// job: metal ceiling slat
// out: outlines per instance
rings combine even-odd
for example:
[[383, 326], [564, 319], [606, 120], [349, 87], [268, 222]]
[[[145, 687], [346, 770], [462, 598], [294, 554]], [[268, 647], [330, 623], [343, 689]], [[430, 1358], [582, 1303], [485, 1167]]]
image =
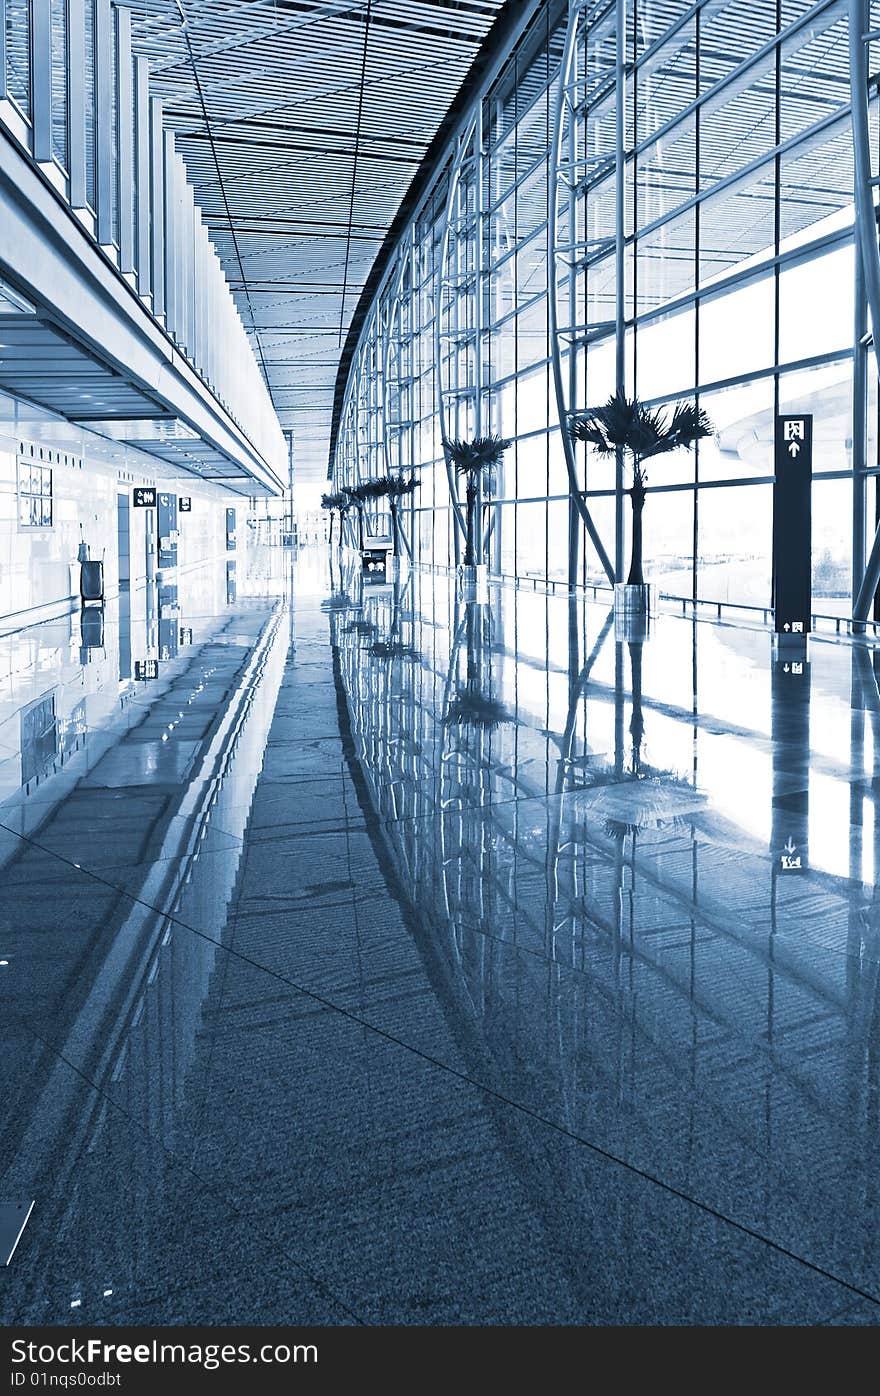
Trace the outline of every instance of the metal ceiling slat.
[[[282, 425], [296, 428], [298, 478], [319, 480], [325, 477], [337, 364], [348, 327], [375, 258], [417, 170], [505, 0], [371, 0], [363, 101], [358, 101], [368, 0], [183, 0], [189, 36], [213, 138], [210, 142], [174, 0], [161, 11], [132, 12], [133, 50], [149, 59], [153, 91], [161, 97], [205, 220], [257, 355], [272, 358], [267, 378]], [[248, 285], [269, 282], [274, 294], [249, 293]], [[292, 405], [309, 397], [312, 409], [304, 414]], [[280, 220], [296, 220], [289, 234]]]

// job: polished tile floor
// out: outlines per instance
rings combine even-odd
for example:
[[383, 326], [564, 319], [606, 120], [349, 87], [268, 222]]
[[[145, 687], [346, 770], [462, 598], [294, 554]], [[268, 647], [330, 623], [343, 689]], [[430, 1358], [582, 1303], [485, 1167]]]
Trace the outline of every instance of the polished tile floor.
[[[34, 1212], [0, 1286], [0, 1320], [9, 1323], [661, 1323], [874, 1324], [880, 1316], [880, 907], [875, 898], [880, 700], [873, 650], [828, 640], [777, 653], [767, 632], [661, 615], [644, 644], [617, 635], [605, 605], [497, 588], [486, 608], [457, 601], [448, 577], [419, 573], [366, 589], [350, 565], [306, 552], [264, 564], [256, 583], [179, 618], [190, 640], [150, 681], [91, 695], [67, 761], [39, 767], [0, 807], [0, 1202], [34, 1199]], [[38, 689], [71, 651], [34, 633], [2, 655], [9, 710], [29, 665], [42, 665]], [[108, 613], [108, 643], [122, 642], [123, 618]]]

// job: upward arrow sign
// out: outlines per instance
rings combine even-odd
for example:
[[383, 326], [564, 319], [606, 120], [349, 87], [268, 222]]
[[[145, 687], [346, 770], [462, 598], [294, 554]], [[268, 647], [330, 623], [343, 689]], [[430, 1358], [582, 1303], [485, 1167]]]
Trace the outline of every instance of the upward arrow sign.
[[794, 440], [790, 442], [788, 449], [791, 456], [795, 457], [799, 453], [800, 447], [798, 442]]

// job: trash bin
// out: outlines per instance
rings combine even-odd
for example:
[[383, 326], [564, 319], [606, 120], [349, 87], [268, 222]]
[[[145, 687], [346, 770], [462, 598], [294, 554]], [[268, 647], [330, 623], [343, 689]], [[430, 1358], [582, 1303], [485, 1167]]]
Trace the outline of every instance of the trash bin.
[[84, 612], [81, 621], [81, 646], [87, 650], [104, 647], [104, 607], [93, 607]]
[[80, 589], [82, 605], [93, 602], [102, 603], [104, 598], [104, 575], [103, 562], [99, 560], [85, 560], [80, 563]]

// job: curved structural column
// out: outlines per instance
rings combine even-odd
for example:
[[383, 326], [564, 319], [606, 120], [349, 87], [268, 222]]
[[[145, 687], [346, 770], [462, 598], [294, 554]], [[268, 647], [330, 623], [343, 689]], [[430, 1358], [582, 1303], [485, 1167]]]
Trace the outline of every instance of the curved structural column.
[[[880, 38], [880, 31], [870, 31], [870, 5], [868, 0], [850, 0], [849, 27], [851, 85], [851, 104], [854, 159], [855, 236], [863, 283], [870, 314], [874, 351], [880, 373], [880, 248], [873, 189], [878, 185], [871, 172], [868, 73], [869, 43]], [[853, 619], [863, 623], [868, 617], [880, 579], [880, 526], [878, 526], [862, 581], [853, 605]]]
[[[412, 278], [413, 264], [412, 235], [411, 231], [398, 251], [398, 263], [384, 321], [379, 351], [381, 355], [381, 387], [383, 410], [383, 454], [386, 476], [390, 478], [404, 471], [403, 461], [406, 453], [413, 460], [412, 442], [414, 373], [413, 369]], [[409, 557], [413, 557], [412, 546], [400, 519], [400, 536]], [[404, 453], [404, 437], [409, 437], [409, 452]]]
[[[480, 336], [479, 329], [482, 241], [478, 205], [480, 186], [480, 143], [477, 116], [472, 117], [460, 139], [450, 172], [436, 280], [436, 299], [434, 323], [436, 401], [440, 441], [469, 434], [481, 434]], [[455, 559], [458, 563], [461, 542], [468, 533], [453, 468], [443, 451], [454, 520]], [[444, 385], [444, 366], [448, 357], [452, 381]], [[458, 381], [463, 360], [467, 382]], [[468, 265], [468, 255], [473, 255], [473, 266]], [[468, 204], [472, 192], [473, 206]]]
[[[614, 239], [588, 239], [586, 217], [579, 218], [582, 186], [614, 166], [615, 156], [606, 151], [587, 153], [585, 141], [579, 141], [579, 113], [584, 106], [586, 79], [579, 76], [578, 59], [585, 27], [608, 7], [597, 6], [594, 0], [571, 0], [555, 110], [550, 156], [548, 254], [548, 302], [551, 364], [570, 496], [610, 583], [615, 583], [615, 569], [600, 538], [580, 484], [574, 444], [567, 429], [572, 413], [577, 410], [577, 348], [586, 341], [588, 327], [578, 325], [578, 271], [587, 258], [614, 247]], [[566, 319], [560, 323], [560, 280], [565, 288]], [[579, 236], [579, 221], [584, 231]]]

